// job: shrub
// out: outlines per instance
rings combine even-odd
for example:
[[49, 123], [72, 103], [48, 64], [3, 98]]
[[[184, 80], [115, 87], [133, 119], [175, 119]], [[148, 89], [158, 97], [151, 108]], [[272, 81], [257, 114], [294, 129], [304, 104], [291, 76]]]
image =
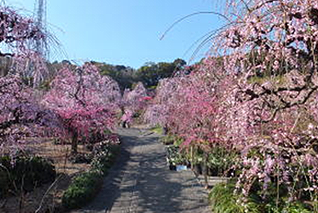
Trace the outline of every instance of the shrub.
[[[258, 194], [258, 190], [254, 190], [247, 198], [240, 195], [234, 193], [235, 187], [235, 182], [232, 181], [226, 184], [224, 183], [218, 184], [214, 186], [209, 195], [209, 201], [211, 206], [214, 213], [308, 213], [313, 212], [310, 207], [304, 204], [299, 201], [293, 202], [288, 202], [287, 197], [282, 198], [279, 203], [279, 206], [277, 206], [275, 201], [276, 197], [272, 195], [271, 199], [263, 200], [261, 198]], [[246, 202], [241, 202], [244, 198]]]
[[56, 172], [54, 167], [51, 162], [41, 157], [21, 154], [13, 160], [8, 156], [4, 156], [0, 157], [0, 193], [0, 197], [8, 193], [9, 190], [16, 192], [22, 189], [27, 192], [32, 191], [35, 187], [40, 186], [43, 184], [49, 183], [54, 181], [56, 176]]
[[232, 150], [232, 151], [225, 149], [226, 148], [215, 146], [209, 153], [208, 158], [207, 165], [211, 172], [211, 175], [217, 176], [220, 175], [224, 175], [228, 176], [230, 175], [234, 175], [234, 170], [233, 172], [232, 168], [236, 161], [239, 154]]
[[[241, 203], [237, 202], [241, 199], [240, 198], [239, 196], [234, 194], [234, 191], [235, 187], [234, 183], [224, 184], [226, 183], [222, 183], [215, 186], [214, 186], [209, 195], [209, 199], [212, 210], [215, 213], [244, 213], [248, 212], [253, 213], [259, 213], [259, 206], [254, 202], [247, 202], [245, 207]], [[247, 208], [247, 211], [244, 209]]]
[[98, 192], [102, 183], [103, 178], [107, 173], [108, 170], [113, 163], [118, 152], [120, 147], [118, 143], [114, 143], [109, 141], [104, 141], [94, 145], [93, 151], [92, 153], [94, 156], [91, 163], [91, 171], [82, 174], [76, 177], [68, 188], [64, 193], [62, 198], [62, 202], [63, 206], [67, 209], [74, 209], [79, 208], [91, 201]]
[[169, 166], [184, 165], [188, 165], [189, 163], [188, 161], [183, 154], [179, 152], [179, 147], [174, 145], [170, 145], [166, 147], [167, 153], [167, 164], [168, 162]]
[[96, 171], [101, 172], [105, 175], [106, 175], [107, 171], [113, 163], [117, 154], [118, 154], [119, 150], [119, 145], [107, 142], [108, 141], [104, 141], [99, 143], [95, 146], [93, 151], [94, 155], [94, 157], [91, 163], [92, 169]]
[[80, 163], [84, 163], [88, 164], [92, 162], [92, 158], [93, 158], [92, 154], [87, 154], [77, 153], [69, 157], [70, 162], [75, 163], [73, 164]]
[[163, 126], [162, 128], [160, 125], [156, 125], [156, 126], [151, 128], [150, 131], [151, 131], [160, 135], [164, 134]]
[[77, 177], [76, 177], [72, 183], [64, 193], [62, 199], [62, 203], [65, 208], [70, 209], [78, 208], [91, 201], [94, 196], [98, 191], [101, 183], [102, 183], [102, 174], [97, 172], [85, 172], [87, 173], [83, 173]]
[[7, 170], [3, 168], [1, 168], [0, 171], [0, 198], [4, 197], [8, 192], [10, 183], [8, 175]]
[[174, 144], [175, 146], [179, 146], [183, 143], [183, 139], [175, 135], [169, 134], [167, 135], [163, 137], [162, 136], [161, 142], [165, 145], [170, 145]]
[[170, 145], [174, 143], [174, 137], [171, 135], [167, 135], [163, 137], [159, 140], [165, 145]]

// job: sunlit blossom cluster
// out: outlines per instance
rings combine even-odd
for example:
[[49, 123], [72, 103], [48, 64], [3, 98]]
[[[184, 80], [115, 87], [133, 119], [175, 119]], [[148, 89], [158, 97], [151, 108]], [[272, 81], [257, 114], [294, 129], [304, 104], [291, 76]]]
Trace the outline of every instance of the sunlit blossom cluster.
[[[270, 184], [287, 188], [291, 200], [296, 200], [305, 195], [310, 195], [310, 199], [315, 200], [318, 189], [318, 175], [317, 112], [318, 83], [317, 79], [318, 63], [318, 2], [310, 0], [291, 1], [287, 0], [271, 1], [257, 0], [244, 4], [240, 1], [228, 1], [228, 26], [221, 30], [211, 49], [211, 56], [202, 61], [199, 66], [187, 76], [167, 79], [157, 89], [154, 105], [148, 107], [147, 120], [168, 127], [170, 133], [178, 135], [184, 139], [184, 146], [198, 146], [208, 152], [216, 146], [221, 146], [240, 153], [236, 168], [239, 172], [237, 184], [237, 191], [247, 196], [253, 186], [257, 183], [262, 187], [264, 199], [268, 194], [268, 188]], [[157, 113], [160, 106], [163, 113]]]

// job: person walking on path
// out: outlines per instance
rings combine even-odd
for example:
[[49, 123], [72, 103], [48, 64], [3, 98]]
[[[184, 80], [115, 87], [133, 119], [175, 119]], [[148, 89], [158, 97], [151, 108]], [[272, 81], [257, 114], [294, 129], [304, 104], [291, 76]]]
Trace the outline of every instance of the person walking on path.
[[121, 117], [122, 125], [123, 128], [130, 128], [130, 125], [132, 121], [132, 117], [133, 115], [132, 111], [128, 109], [127, 111], [127, 108], [124, 112], [123, 116]]

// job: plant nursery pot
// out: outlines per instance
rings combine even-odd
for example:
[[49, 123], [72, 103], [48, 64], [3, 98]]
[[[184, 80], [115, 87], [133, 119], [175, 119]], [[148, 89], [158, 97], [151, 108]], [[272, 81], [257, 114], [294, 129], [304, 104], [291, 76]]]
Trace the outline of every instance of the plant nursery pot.
[[208, 176], [218, 176], [218, 169], [216, 168], [209, 168], [208, 171]]
[[176, 171], [176, 166], [171, 164], [169, 166], [170, 171], [171, 170]]
[[164, 144], [164, 145], [169, 146], [169, 145], [173, 145], [173, 142], [167, 142], [165, 143]]
[[232, 169], [228, 170], [226, 173], [226, 177], [232, 177], [238, 172], [236, 170]]
[[186, 165], [177, 165], [176, 167], [176, 171], [183, 171], [188, 169]]
[[194, 173], [202, 175], [202, 168], [200, 164], [197, 164], [193, 166], [193, 171]]

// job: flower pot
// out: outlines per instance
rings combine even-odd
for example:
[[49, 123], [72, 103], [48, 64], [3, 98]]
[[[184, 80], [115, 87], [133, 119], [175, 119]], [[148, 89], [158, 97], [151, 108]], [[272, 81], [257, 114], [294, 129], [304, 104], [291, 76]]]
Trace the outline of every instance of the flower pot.
[[202, 168], [200, 164], [195, 164], [193, 167], [193, 172], [197, 175], [202, 175]]
[[171, 170], [176, 171], [176, 166], [171, 164], [169, 166], [170, 171]]

